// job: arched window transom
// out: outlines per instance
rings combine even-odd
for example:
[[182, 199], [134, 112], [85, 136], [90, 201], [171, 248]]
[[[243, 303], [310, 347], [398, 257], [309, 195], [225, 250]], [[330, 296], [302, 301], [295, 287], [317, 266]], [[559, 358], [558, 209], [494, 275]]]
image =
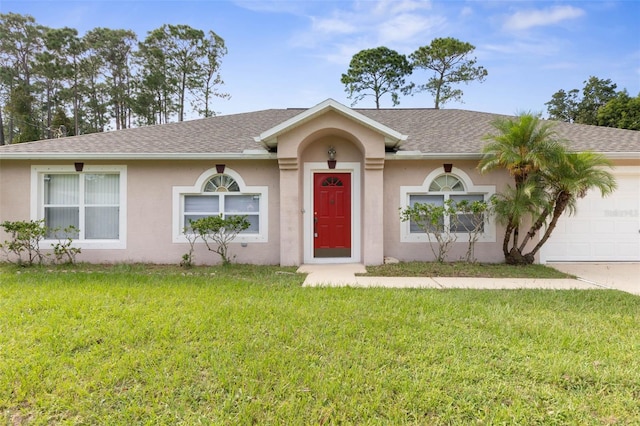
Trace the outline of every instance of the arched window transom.
[[445, 174], [438, 177], [432, 181], [429, 187], [429, 191], [438, 192], [451, 192], [466, 191], [463, 183], [460, 179], [453, 175], [449, 174]]
[[207, 193], [212, 192], [239, 192], [240, 190], [238, 183], [230, 176], [223, 174], [218, 174], [209, 179], [205, 185], [203, 192]]

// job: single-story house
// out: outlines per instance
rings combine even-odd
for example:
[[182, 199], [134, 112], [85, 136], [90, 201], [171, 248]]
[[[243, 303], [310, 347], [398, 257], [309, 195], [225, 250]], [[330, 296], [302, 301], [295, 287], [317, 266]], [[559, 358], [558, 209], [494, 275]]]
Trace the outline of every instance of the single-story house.
[[[406, 261], [434, 259], [425, 234], [400, 218], [400, 209], [417, 201], [442, 202], [447, 199], [485, 200], [512, 181], [505, 171], [480, 174], [477, 170], [485, 135], [494, 131], [491, 123], [498, 115], [453, 109], [352, 109], [330, 99], [308, 109], [272, 109], [168, 124], [4, 146], [0, 147], [0, 222], [43, 218], [50, 227], [73, 225], [80, 229], [74, 242], [83, 250], [77, 260], [91, 262], [127, 262], [178, 263], [190, 247], [184, 233], [190, 219], [211, 215], [246, 215], [251, 226], [237, 237], [230, 249], [237, 262], [262, 264], [345, 263], [381, 264], [386, 256]], [[596, 191], [580, 201], [577, 216], [564, 218], [536, 260], [540, 261], [640, 261], [640, 132], [558, 122], [557, 131], [571, 142], [571, 149], [601, 151], [614, 162], [619, 189], [605, 200]], [[483, 262], [502, 262], [502, 227], [488, 219], [476, 248], [476, 258]], [[201, 244], [196, 244], [195, 263], [215, 263], [220, 260]], [[467, 237], [462, 234], [448, 256], [454, 261], [465, 255]]]

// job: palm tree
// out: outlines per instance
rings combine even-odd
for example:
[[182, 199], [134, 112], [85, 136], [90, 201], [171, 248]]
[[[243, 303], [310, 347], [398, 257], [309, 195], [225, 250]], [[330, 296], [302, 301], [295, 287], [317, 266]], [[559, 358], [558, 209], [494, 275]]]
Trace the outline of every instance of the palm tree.
[[496, 135], [487, 135], [484, 139], [489, 141], [483, 150], [484, 156], [479, 165], [480, 170], [484, 172], [499, 168], [505, 168], [514, 177], [517, 188], [527, 181], [529, 175], [547, 167], [551, 163], [556, 161], [564, 155], [564, 141], [559, 138], [550, 122], [542, 122], [539, 116], [529, 113], [524, 113], [517, 116], [515, 121], [511, 118], [500, 118], [492, 122], [492, 126], [500, 133]]
[[603, 155], [587, 151], [578, 153], [568, 153], [565, 162], [549, 169], [542, 173], [542, 177], [551, 191], [553, 203], [553, 210], [550, 223], [547, 225], [545, 233], [531, 252], [534, 256], [548, 239], [555, 228], [561, 215], [568, 209], [570, 215], [576, 213], [576, 203], [579, 198], [584, 198], [589, 190], [596, 189], [600, 191], [601, 196], [605, 197], [613, 192], [617, 186], [615, 179], [606, 169], [612, 166], [611, 162]]
[[[538, 116], [528, 113], [517, 116], [515, 120], [506, 118], [497, 120], [492, 123], [499, 133], [485, 137], [489, 141], [482, 151], [484, 155], [478, 167], [482, 173], [499, 168], [506, 169], [514, 179], [515, 187], [509, 186], [494, 198], [494, 207], [498, 221], [506, 226], [503, 244], [503, 252], [507, 263], [518, 264], [533, 263], [536, 254], [549, 237], [555, 227], [560, 216], [568, 209], [570, 213], [574, 212], [577, 199], [585, 196], [589, 189], [598, 188], [604, 197], [615, 189], [615, 181], [612, 175], [602, 168], [611, 164], [603, 156], [589, 152], [581, 153], [569, 153], [565, 148], [565, 144], [553, 129], [554, 124], [541, 121]], [[526, 254], [527, 246], [550, 218], [542, 239]], [[527, 217], [532, 224], [520, 242], [520, 226]]]
[[550, 123], [542, 123], [539, 116], [525, 112], [514, 119], [510, 118], [500, 118], [491, 123], [498, 133], [485, 136], [488, 141], [483, 150], [483, 157], [478, 167], [482, 173], [499, 168], [507, 170], [514, 179], [515, 187], [508, 187], [506, 191], [494, 199], [497, 218], [506, 228], [503, 244], [503, 252], [508, 263], [532, 263], [533, 259], [525, 260], [519, 247], [519, 232], [521, 223], [527, 216], [538, 217], [547, 204], [546, 195], [539, 184], [536, 177], [538, 172], [564, 157], [565, 151], [563, 142], [557, 135]]

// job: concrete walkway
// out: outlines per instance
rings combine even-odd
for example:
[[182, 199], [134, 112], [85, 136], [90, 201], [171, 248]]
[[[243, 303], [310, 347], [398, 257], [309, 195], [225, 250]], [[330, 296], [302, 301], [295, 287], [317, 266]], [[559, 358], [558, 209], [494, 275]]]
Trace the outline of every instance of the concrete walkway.
[[367, 273], [363, 264], [352, 264], [312, 265], [308, 264], [299, 267], [298, 272], [308, 274], [302, 286], [329, 286], [336, 287], [340, 286], [363, 287], [408, 288], [424, 288], [445, 289], [456, 288], [479, 289], [594, 289], [614, 288], [609, 286], [586, 280], [578, 279], [533, 279], [511, 278], [482, 278], [438, 277], [369, 277], [355, 276], [356, 273]]
[[584, 262], [567, 262], [563, 263], [550, 263], [547, 265], [558, 270], [578, 277], [578, 280], [588, 283], [594, 283], [601, 286], [640, 295], [640, 263], [634, 262], [610, 262], [606, 263]]

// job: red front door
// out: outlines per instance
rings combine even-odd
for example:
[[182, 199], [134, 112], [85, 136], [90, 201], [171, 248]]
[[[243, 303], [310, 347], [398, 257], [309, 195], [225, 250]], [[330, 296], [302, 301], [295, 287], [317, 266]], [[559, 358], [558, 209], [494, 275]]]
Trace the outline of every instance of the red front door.
[[351, 175], [347, 173], [315, 173], [314, 178], [314, 257], [318, 258], [335, 257], [351, 257]]

